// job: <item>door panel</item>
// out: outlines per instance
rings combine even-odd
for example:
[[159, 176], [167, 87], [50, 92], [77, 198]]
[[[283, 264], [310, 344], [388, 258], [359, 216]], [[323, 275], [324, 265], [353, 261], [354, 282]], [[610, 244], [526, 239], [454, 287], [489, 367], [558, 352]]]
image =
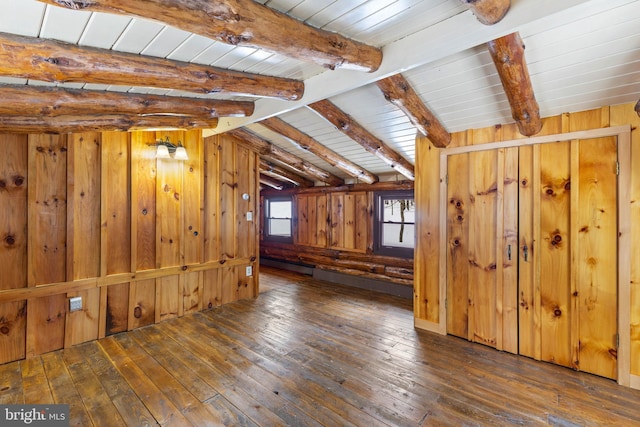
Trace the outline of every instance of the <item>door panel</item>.
[[577, 243], [576, 270], [578, 289], [579, 324], [578, 359], [579, 369], [584, 371], [611, 378], [616, 378], [617, 366], [616, 336], [617, 332], [617, 179], [615, 171], [617, 156], [617, 146], [615, 138], [604, 138], [579, 141], [579, 197], [577, 213]]

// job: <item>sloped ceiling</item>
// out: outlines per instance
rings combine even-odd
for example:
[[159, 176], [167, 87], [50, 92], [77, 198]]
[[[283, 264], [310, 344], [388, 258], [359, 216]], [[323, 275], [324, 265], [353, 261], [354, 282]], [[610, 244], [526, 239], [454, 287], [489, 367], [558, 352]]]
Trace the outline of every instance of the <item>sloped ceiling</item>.
[[[62, 87], [190, 97], [255, 101], [255, 113], [249, 117], [221, 118], [217, 128], [204, 131], [209, 135], [242, 127], [332, 173], [348, 180], [348, 175], [258, 123], [263, 119], [276, 116], [314, 138], [322, 144], [374, 174], [393, 173], [388, 165], [365, 150], [305, 105], [327, 98], [410, 162], [414, 162], [416, 130], [400, 110], [385, 100], [374, 81], [401, 72], [427, 106], [450, 132], [512, 122], [510, 108], [485, 43], [518, 30], [526, 46], [525, 53], [533, 88], [543, 117], [562, 113], [636, 101], [640, 98], [640, 0], [512, 0], [510, 10], [503, 20], [492, 26], [481, 25], [460, 0], [259, 0], [263, 4], [309, 24], [382, 49], [384, 61], [374, 73], [330, 69], [259, 49], [233, 46], [149, 20], [127, 16], [65, 9], [33, 0], [0, 0], [0, 32], [59, 40], [75, 44], [213, 66], [228, 69], [305, 81], [305, 95], [298, 101], [216, 94], [195, 94], [170, 89], [73, 83], [59, 83]], [[54, 84], [3, 76], [0, 83], [39, 85]]]

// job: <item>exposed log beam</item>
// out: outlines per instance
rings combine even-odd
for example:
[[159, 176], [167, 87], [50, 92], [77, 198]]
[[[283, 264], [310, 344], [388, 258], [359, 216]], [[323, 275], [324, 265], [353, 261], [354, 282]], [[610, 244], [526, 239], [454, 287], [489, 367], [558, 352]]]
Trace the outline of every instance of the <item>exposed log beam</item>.
[[357, 122], [349, 115], [341, 110], [328, 100], [324, 100], [308, 105], [314, 110], [334, 125], [342, 132], [359, 144], [370, 153], [378, 157], [396, 171], [411, 180], [415, 180], [414, 166], [378, 138], [373, 135]]
[[263, 159], [260, 159], [260, 171], [264, 174], [273, 178], [290, 182], [299, 187], [306, 188], [313, 187], [315, 183], [286, 169], [278, 166]]
[[301, 148], [308, 151], [321, 158], [333, 166], [343, 171], [349, 175], [362, 181], [369, 184], [379, 181], [377, 176], [353, 163], [318, 142], [306, 134], [302, 132], [278, 118], [273, 117], [264, 120], [259, 123], [279, 134], [283, 135]]
[[542, 128], [542, 122], [540, 116], [538, 103], [536, 101], [524, 55], [524, 45], [518, 33], [516, 32], [489, 42], [488, 47], [500, 78], [511, 107], [512, 115], [518, 126], [520, 133], [526, 136], [536, 135]]
[[310, 179], [320, 181], [331, 186], [338, 186], [344, 184], [344, 180], [298, 157], [267, 141], [255, 134], [244, 129], [237, 129], [229, 132], [229, 133], [248, 144], [262, 156], [279, 162], [285, 164], [302, 176]]
[[227, 70], [201, 65], [93, 48], [79, 46], [57, 41], [0, 33], [0, 75], [40, 80], [50, 82], [73, 82], [124, 85], [175, 89], [198, 93], [227, 93], [279, 98], [286, 100], [296, 100], [302, 97], [304, 90], [304, 83], [299, 81]]
[[284, 186], [280, 181], [273, 179], [272, 178], [262, 174], [260, 174], [259, 179], [260, 183], [265, 185], [273, 189], [277, 190], [281, 190], [285, 187]]
[[469, 7], [480, 22], [486, 25], [492, 25], [500, 21], [506, 14], [509, 9], [511, 4], [511, 0], [460, 0]]
[[443, 148], [448, 146], [451, 140], [451, 135], [427, 107], [405, 78], [400, 74], [395, 75], [381, 80], [376, 83], [387, 100], [395, 105], [404, 112], [414, 126], [425, 136], [429, 138], [435, 147]]
[[0, 116], [0, 132], [15, 133], [61, 133], [91, 131], [126, 131], [139, 129], [162, 128], [194, 129], [199, 128], [215, 128], [218, 122], [218, 118], [200, 119], [187, 117], [165, 116], [142, 116], [120, 115], [105, 115], [101, 116], [59, 116], [55, 117], [47, 116]]
[[639, 117], [640, 117], [640, 100], [636, 103], [635, 108], [635, 110]]
[[341, 68], [373, 72], [379, 67], [382, 60], [382, 53], [380, 49], [351, 40], [341, 35], [312, 27], [300, 21], [252, 0], [226, 0], [220, 1], [204, 0], [39, 0], [46, 3], [74, 9], [98, 11], [113, 13], [130, 14], [160, 21], [181, 29], [214, 39], [229, 44], [263, 49], [302, 60], [314, 62], [332, 69]]
[[254, 102], [201, 99], [102, 91], [98, 91], [37, 86], [0, 85], [0, 115], [16, 115], [20, 116], [39, 115], [46, 116], [81, 115], [121, 114], [144, 115], [171, 115], [206, 119], [218, 117], [242, 117], [253, 114]]

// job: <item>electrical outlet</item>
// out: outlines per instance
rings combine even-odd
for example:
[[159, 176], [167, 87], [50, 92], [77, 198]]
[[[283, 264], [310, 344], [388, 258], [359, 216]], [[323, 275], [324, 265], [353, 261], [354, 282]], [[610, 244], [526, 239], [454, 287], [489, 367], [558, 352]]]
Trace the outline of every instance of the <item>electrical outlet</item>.
[[247, 221], [252, 221], [253, 219], [253, 212], [249, 211], [248, 213], [247, 211], [246, 217]]
[[252, 275], [252, 266], [247, 266], [246, 269], [246, 275], [247, 277], [251, 277]]
[[69, 301], [69, 311], [72, 312], [78, 311], [82, 310], [83, 305], [82, 301], [82, 297], [71, 297]]

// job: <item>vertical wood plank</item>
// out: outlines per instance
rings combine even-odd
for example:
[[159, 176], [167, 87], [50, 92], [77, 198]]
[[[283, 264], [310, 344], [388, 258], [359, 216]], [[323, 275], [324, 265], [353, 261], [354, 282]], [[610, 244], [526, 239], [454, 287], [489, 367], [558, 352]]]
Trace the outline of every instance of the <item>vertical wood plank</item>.
[[234, 259], [237, 255], [236, 224], [236, 200], [237, 196], [236, 191], [237, 182], [236, 153], [235, 147], [231, 140], [222, 137], [220, 143], [221, 150], [220, 155], [220, 197], [219, 201], [220, 207], [220, 239], [221, 249], [220, 260]]
[[[469, 269], [469, 221], [467, 213], [469, 205], [469, 175], [468, 154], [460, 154], [458, 155], [448, 156], [448, 172], [447, 237], [447, 333], [466, 339], [472, 338], [469, 334], [468, 321], [469, 295], [468, 297], [469, 285], [468, 277]], [[465, 133], [459, 133], [455, 136], [465, 138]]]
[[202, 287], [202, 281], [204, 276], [204, 272], [193, 272], [184, 274], [184, 283], [182, 296], [183, 298], [183, 313], [186, 314], [197, 312], [203, 310]]
[[577, 264], [578, 294], [580, 298], [579, 361], [580, 370], [615, 379], [617, 375], [617, 346], [616, 342], [617, 326], [617, 180], [616, 172], [617, 145], [614, 137], [580, 141], [579, 158], [580, 175], [579, 180], [579, 206], [577, 222], [579, 227]]
[[315, 237], [317, 246], [322, 247], [328, 247], [329, 238], [328, 235], [328, 229], [329, 219], [328, 214], [329, 214], [327, 205], [328, 197], [327, 195], [316, 195], [316, 226]]
[[204, 156], [203, 149], [202, 132], [198, 130], [196, 131], [188, 131], [184, 133], [184, 144], [190, 160], [183, 162], [183, 209], [184, 227], [183, 231], [184, 259], [185, 264], [189, 264], [202, 262], [204, 247], [202, 216], [204, 199], [203, 182], [204, 173], [202, 165]]
[[[251, 210], [251, 201], [253, 197], [250, 193], [250, 174], [251, 168], [250, 157], [250, 151], [238, 144], [235, 144], [236, 156], [236, 183], [235, 192], [237, 196], [235, 199], [235, 210], [236, 212], [235, 219], [237, 258], [249, 258], [251, 254], [251, 246], [250, 242], [253, 238], [253, 234], [249, 234], [251, 223], [247, 221], [247, 212]], [[242, 194], [249, 194], [249, 200], [243, 200]]]
[[343, 248], [344, 246], [344, 227], [345, 223], [344, 210], [344, 193], [331, 193], [330, 198], [330, 242], [331, 240], [330, 247]]
[[121, 283], [123, 284], [111, 285], [106, 289], [107, 295], [105, 321], [105, 335], [111, 335], [117, 333], [126, 331], [128, 328], [129, 304], [129, 283]]
[[238, 282], [238, 269], [235, 267], [222, 267], [221, 269], [221, 304], [227, 304], [238, 300], [238, 289], [239, 291]]
[[149, 279], [132, 283], [130, 287], [129, 302], [128, 329], [130, 330], [155, 323], [156, 297], [156, 279]]
[[356, 210], [355, 206], [356, 200], [354, 193], [346, 193], [344, 196], [344, 202], [343, 211], [344, 225], [343, 234], [344, 238], [343, 243], [343, 248], [348, 249], [355, 249], [356, 220], [355, 216]]
[[[53, 135], [29, 135], [28, 233], [28, 286], [66, 281], [66, 214], [67, 144], [65, 136]], [[64, 344], [64, 331], [66, 311], [66, 295], [29, 299], [27, 306], [27, 334], [26, 353], [28, 357], [62, 348]]]
[[[27, 135], [0, 135], [0, 144], [3, 148], [3, 154], [0, 158], [0, 206], [4, 207], [0, 211], [0, 263], [2, 270], [0, 277], [0, 290], [23, 288], [27, 286], [27, 211], [28, 142]], [[19, 301], [0, 305], [0, 364], [25, 358], [26, 328], [26, 301]]]
[[567, 141], [551, 144], [545, 144], [540, 147], [540, 186], [539, 193], [536, 197], [540, 197], [540, 243], [539, 248], [540, 276], [539, 280], [541, 316], [541, 360], [571, 367], [570, 333], [571, 325], [571, 297], [570, 274], [571, 259], [570, 246], [570, 220], [572, 177], [570, 167], [571, 161], [570, 156], [571, 144]]
[[179, 305], [182, 301], [179, 295], [179, 280], [180, 276], [176, 275], [172, 275], [156, 279], [156, 298], [155, 323], [178, 317]]
[[311, 234], [309, 225], [310, 223], [309, 207], [311, 199], [313, 201], [313, 196], [296, 195], [294, 198], [297, 212], [295, 224], [297, 232], [294, 234], [296, 239], [294, 243], [307, 245], [312, 243], [310, 237]]
[[219, 306], [222, 302], [222, 289], [221, 268], [217, 268], [210, 270], [204, 271], [203, 292], [203, 308], [208, 309]]
[[519, 181], [518, 176], [519, 152], [517, 147], [505, 149], [505, 165], [503, 183], [504, 212], [503, 229], [503, 238], [501, 256], [503, 268], [503, 274], [502, 321], [503, 325], [502, 329], [503, 341], [502, 349], [508, 352], [518, 354], [518, 264], [517, 259], [518, 237], [518, 197]]
[[136, 271], [152, 269], [156, 268], [156, 169], [155, 148], [147, 144], [155, 142], [155, 134], [151, 132], [132, 132], [131, 137], [131, 146], [132, 214], [131, 218], [132, 224], [132, 269]]
[[100, 298], [100, 288], [96, 288], [83, 291], [68, 293], [66, 298], [75, 297], [81, 297], [83, 304], [82, 310], [67, 313], [64, 334], [64, 344], [65, 348], [84, 342], [94, 340], [98, 338]]
[[[220, 171], [219, 167], [220, 159], [220, 153], [219, 136], [213, 136], [205, 139], [204, 144], [205, 179], [204, 188], [205, 195], [204, 202], [204, 228], [205, 232], [204, 241], [204, 260], [209, 261], [220, 260]], [[207, 277], [205, 274], [205, 282]]]
[[358, 192], [355, 196], [355, 206], [354, 219], [356, 224], [355, 229], [355, 240], [354, 249], [361, 252], [366, 252], [368, 248], [368, 244], [370, 232], [373, 228], [372, 215], [373, 217], [373, 203], [369, 203], [369, 194], [366, 192]]
[[[182, 178], [183, 162], [170, 159], [157, 159], [156, 200], [156, 267], [164, 267], [182, 265], [183, 261], [181, 250], [182, 233], [181, 220]], [[155, 138], [163, 140], [167, 138], [175, 144], [182, 140], [182, 132], [158, 132]]]

